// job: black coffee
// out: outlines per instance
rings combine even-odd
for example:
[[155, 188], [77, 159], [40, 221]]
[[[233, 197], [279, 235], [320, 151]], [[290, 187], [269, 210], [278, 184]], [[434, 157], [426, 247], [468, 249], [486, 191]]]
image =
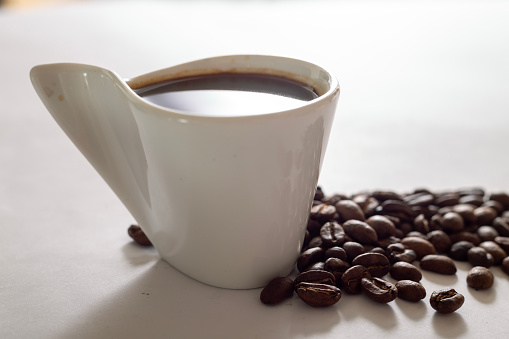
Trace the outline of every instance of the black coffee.
[[136, 92], [146, 100], [158, 105], [199, 115], [220, 116], [236, 116], [268, 113], [300, 107], [307, 102], [318, 97], [314, 90], [306, 85], [286, 78], [259, 74], [249, 74], [221, 73], [221, 74], [193, 77], [170, 81], [137, 89]]

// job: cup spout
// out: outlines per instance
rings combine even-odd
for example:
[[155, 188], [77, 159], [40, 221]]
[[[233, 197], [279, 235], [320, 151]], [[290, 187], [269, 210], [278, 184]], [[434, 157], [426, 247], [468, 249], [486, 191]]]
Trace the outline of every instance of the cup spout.
[[129, 88], [115, 73], [98, 67], [76, 64], [52, 64], [36, 66], [31, 70], [30, 75], [32, 83], [38, 95], [50, 113], [62, 129], [102, 177], [120, 199], [139, 224], [148, 224], [150, 216], [149, 212], [151, 204], [148, 188], [147, 169], [148, 168], [144, 150], [134, 112], [126, 95]]

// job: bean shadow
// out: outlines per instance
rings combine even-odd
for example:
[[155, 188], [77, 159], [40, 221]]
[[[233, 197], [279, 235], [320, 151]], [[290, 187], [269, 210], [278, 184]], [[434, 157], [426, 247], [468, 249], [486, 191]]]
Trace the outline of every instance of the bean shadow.
[[435, 333], [439, 336], [443, 338], [456, 338], [460, 337], [466, 333], [469, 327], [460, 313], [442, 314], [435, 312], [432, 319], [432, 323]]

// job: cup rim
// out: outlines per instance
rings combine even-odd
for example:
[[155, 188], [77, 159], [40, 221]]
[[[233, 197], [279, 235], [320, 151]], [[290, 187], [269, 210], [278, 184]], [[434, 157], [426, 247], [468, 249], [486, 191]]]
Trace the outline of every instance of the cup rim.
[[[339, 82], [333, 74], [317, 64], [299, 59], [278, 56], [254, 54], [243, 54], [241, 55], [226, 55], [199, 59], [148, 73], [125, 80], [121, 80], [114, 72], [110, 72], [122, 81], [129, 97], [133, 103], [150, 107], [164, 114], [176, 114], [187, 118], [202, 119], [237, 119], [281, 115], [281, 113], [307, 110], [310, 106], [317, 105], [324, 101], [331, 100], [340, 94]], [[278, 76], [310, 86], [317, 93], [318, 97], [304, 103], [298, 107], [275, 111], [232, 116], [214, 115], [207, 115], [175, 109], [155, 104], [145, 99], [137, 93], [138, 89], [149, 87], [156, 87], [165, 82], [201, 76], [222, 74], [221, 73], [255, 74]], [[288, 68], [300, 68], [300, 72], [291, 72]]]

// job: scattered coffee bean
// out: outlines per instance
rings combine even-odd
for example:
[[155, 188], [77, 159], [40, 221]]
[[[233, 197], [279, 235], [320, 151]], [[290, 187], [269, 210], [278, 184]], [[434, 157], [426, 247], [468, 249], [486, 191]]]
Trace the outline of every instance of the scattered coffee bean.
[[324, 270], [330, 272], [334, 275], [336, 282], [336, 286], [340, 288], [341, 282], [341, 278], [344, 272], [349, 268], [350, 268], [350, 264], [346, 261], [338, 258], [331, 257], [326, 260], [324, 264]]
[[385, 255], [377, 253], [364, 253], [359, 255], [352, 260], [352, 265], [361, 265], [365, 267], [372, 277], [382, 277], [389, 273], [390, 265], [389, 261]]
[[364, 213], [360, 206], [354, 201], [345, 199], [340, 201], [336, 203], [335, 207], [338, 214], [340, 220], [344, 221], [351, 220], [355, 220], [364, 221], [365, 217]]
[[368, 278], [361, 278], [361, 284], [363, 293], [373, 300], [379, 303], [387, 303], [394, 300], [398, 296], [398, 291], [395, 285], [388, 281], [384, 280], [380, 278], [375, 277], [370, 279]]
[[484, 267], [480, 266], [476, 266], [471, 269], [468, 273], [466, 278], [468, 286], [469, 286], [477, 290], [482, 289], [487, 289], [493, 286], [494, 280], [494, 276], [492, 272], [488, 269]]
[[322, 284], [335, 285], [336, 283], [334, 275], [331, 272], [323, 270], [311, 270], [298, 274], [294, 281], [295, 286], [302, 282]]
[[365, 253], [365, 248], [359, 243], [349, 241], [351, 242], [346, 242], [343, 244], [343, 248], [345, 251], [347, 256], [347, 260], [350, 262], [356, 257], [361, 254]]
[[128, 235], [138, 244], [142, 246], [152, 246], [151, 242], [141, 228], [137, 225], [131, 225], [128, 229]]
[[324, 258], [326, 260], [330, 258], [336, 258], [341, 259], [346, 261], [347, 260], [347, 256], [346, 251], [342, 248], [338, 246], [334, 246], [334, 247], [329, 248], [325, 251]]
[[413, 281], [418, 282], [422, 279], [422, 274], [417, 267], [411, 264], [406, 262], [401, 261], [393, 264], [390, 269], [390, 276], [396, 280], [409, 280]]
[[497, 236], [499, 236], [499, 234], [496, 229], [492, 226], [480, 226], [477, 230], [477, 234], [479, 237], [481, 241], [494, 241]]
[[411, 263], [417, 259], [417, 255], [415, 251], [406, 247], [403, 243], [397, 243], [396, 244], [392, 244], [387, 247], [386, 251], [386, 255], [391, 263], [394, 263], [400, 261]]
[[327, 204], [320, 204], [312, 207], [310, 213], [310, 217], [321, 222], [326, 222], [331, 221], [334, 217], [336, 211], [335, 207]]
[[428, 241], [428, 240], [418, 237], [414, 237], [410, 236], [412, 237], [407, 237], [403, 239], [402, 239], [401, 243], [410, 249], [412, 249], [417, 255], [417, 260], [419, 260], [426, 255], [430, 254], [434, 254], [436, 253], [436, 249], [434, 248], [433, 244]]
[[494, 263], [493, 256], [489, 253], [483, 248], [479, 247], [476, 246], [468, 250], [467, 254], [469, 263], [473, 266], [482, 266], [487, 268], [492, 266]]
[[446, 256], [442, 255], [437, 255], [431, 254], [423, 257], [420, 262], [420, 268], [424, 270], [446, 275], [452, 275], [456, 274], [457, 269], [452, 259]]
[[356, 265], [351, 267], [344, 272], [341, 278], [342, 282], [342, 286], [348, 294], [356, 294], [360, 293], [362, 288], [361, 285], [361, 280], [364, 278], [371, 278], [371, 276], [365, 267], [360, 265]]
[[351, 219], [343, 223], [343, 228], [346, 234], [356, 241], [362, 244], [368, 244], [376, 245], [378, 241], [378, 237], [376, 232], [370, 225], [365, 222]]
[[477, 208], [474, 210], [475, 219], [475, 223], [480, 226], [483, 225], [491, 225], [493, 221], [497, 216], [498, 214], [496, 210], [494, 208], [486, 206], [482, 206]]
[[452, 245], [451, 239], [450, 238], [448, 234], [441, 230], [435, 230], [428, 233], [427, 233], [426, 237], [428, 241], [432, 244], [436, 250], [437, 253], [448, 253]]
[[260, 297], [261, 302], [265, 304], [272, 305], [280, 303], [286, 299], [292, 297], [294, 288], [294, 283], [291, 278], [285, 277], [279, 277], [272, 280], [263, 288], [261, 292]]
[[442, 230], [447, 233], [454, 233], [463, 230], [464, 226], [464, 221], [460, 214], [459, 214], [455, 212], [448, 212], [442, 217], [441, 222]]
[[426, 297], [426, 291], [423, 285], [418, 282], [411, 280], [399, 280], [395, 285], [398, 291], [398, 297], [405, 300], [413, 302], [418, 302]]
[[300, 298], [302, 300], [307, 304], [313, 307], [323, 307], [332, 306], [340, 300], [341, 296], [341, 290], [336, 287], [331, 285], [311, 283], [302, 282], [297, 284], [295, 288], [296, 292]]
[[330, 247], [339, 246], [343, 244], [347, 240], [346, 235], [343, 229], [340, 224], [334, 221], [325, 223], [320, 230], [320, 236], [322, 240], [322, 244], [326, 247]]
[[396, 229], [395, 225], [391, 220], [384, 216], [380, 215], [373, 215], [366, 220], [366, 223], [374, 229], [379, 239], [387, 238], [395, 235]]
[[507, 257], [502, 260], [501, 267], [502, 271], [508, 275], [509, 275], [509, 257]]
[[301, 272], [307, 267], [317, 262], [323, 261], [322, 260], [325, 252], [323, 248], [319, 247], [313, 247], [301, 253], [297, 260], [297, 267], [300, 272]]
[[467, 261], [468, 259], [468, 251], [475, 246], [474, 244], [468, 241], [460, 241], [453, 244], [452, 245], [450, 251], [449, 250], [449, 255], [452, 259], [460, 261]]
[[464, 297], [462, 294], [458, 293], [452, 288], [443, 288], [445, 289], [440, 289], [433, 292], [430, 297], [430, 304], [433, 309], [440, 313], [447, 314], [451, 313], [459, 309], [463, 305], [464, 301]]
[[492, 255], [493, 259], [493, 264], [495, 265], [499, 265], [506, 256], [507, 258], [507, 254], [496, 242], [492, 241], [484, 241], [479, 244], [479, 247], [483, 248], [485, 251]]

